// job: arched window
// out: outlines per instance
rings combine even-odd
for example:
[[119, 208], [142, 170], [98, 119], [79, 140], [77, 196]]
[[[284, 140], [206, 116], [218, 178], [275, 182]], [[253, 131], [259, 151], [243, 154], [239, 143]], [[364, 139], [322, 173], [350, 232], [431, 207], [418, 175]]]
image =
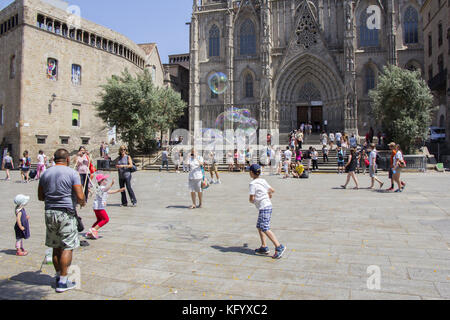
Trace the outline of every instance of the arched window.
[[365, 9], [360, 16], [359, 27], [359, 47], [378, 47], [379, 45], [379, 31], [377, 28], [369, 29], [367, 25], [367, 22], [370, 17], [367, 13]]
[[416, 10], [411, 6], [409, 6], [405, 12], [404, 15], [404, 38], [405, 44], [419, 43], [418, 42], [418, 26], [419, 18], [417, 10]]
[[210, 30], [209, 33], [209, 56], [212, 57], [220, 56], [220, 32], [219, 28], [215, 25], [213, 25]]
[[244, 85], [245, 87], [245, 98], [252, 98], [254, 97], [254, 93], [253, 78], [251, 74], [247, 74], [245, 77]]
[[240, 55], [252, 55], [256, 54], [256, 35], [255, 26], [253, 22], [249, 19], [246, 19], [242, 24], [240, 28], [240, 33], [239, 37], [240, 43]]
[[373, 69], [371, 67], [367, 66], [365, 70], [365, 84], [364, 93], [368, 95], [369, 91], [375, 88], [375, 73]]

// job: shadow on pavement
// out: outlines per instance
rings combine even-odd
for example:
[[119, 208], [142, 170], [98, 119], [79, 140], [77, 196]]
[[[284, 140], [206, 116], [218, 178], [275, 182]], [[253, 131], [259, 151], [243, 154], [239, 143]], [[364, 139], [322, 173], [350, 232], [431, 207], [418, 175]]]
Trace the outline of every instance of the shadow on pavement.
[[246, 247], [229, 247], [215, 246], [211, 246], [211, 248], [218, 250], [224, 253], [232, 252], [245, 254], [255, 256], [255, 251]]
[[190, 209], [190, 206], [174, 205], [176, 206], [168, 206], [165, 208], [170, 209]]
[[39, 271], [35, 272], [24, 272], [5, 280], [0, 281], [0, 299], [13, 300], [40, 300], [48, 295], [48, 290], [38, 286], [50, 286], [54, 280], [54, 278], [48, 275], [43, 274]]
[[12, 250], [10, 249], [8, 250], [4, 250], [0, 251], [0, 253], [2, 253], [8, 255], [14, 255], [15, 257], [16, 253], [16, 250]]

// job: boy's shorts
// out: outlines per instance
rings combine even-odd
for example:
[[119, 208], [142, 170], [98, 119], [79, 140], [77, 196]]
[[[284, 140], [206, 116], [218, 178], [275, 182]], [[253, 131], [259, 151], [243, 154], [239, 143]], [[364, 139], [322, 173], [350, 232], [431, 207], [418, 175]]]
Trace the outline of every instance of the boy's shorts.
[[270, 230], [271, 217], [272, 213], [272, 207], [268, 207], [259, 211], [259, 213], [257, 225], [257, 229], [262, 230], [260, 231], [266, 232]]

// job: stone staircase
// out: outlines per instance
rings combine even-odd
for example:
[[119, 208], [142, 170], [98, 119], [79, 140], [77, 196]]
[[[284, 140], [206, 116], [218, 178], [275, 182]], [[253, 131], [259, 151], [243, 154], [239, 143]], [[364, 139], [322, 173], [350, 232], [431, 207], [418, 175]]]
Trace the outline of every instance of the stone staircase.
[[[337, 173], [337, 154], [335, 150], [329, 152], [329, 161], [324, 163], [323, 158], [323, 154], [321, 149], [317, 149], [319, 156], [318, 167], [319, 165], [319, 170], [314, 172], [327, 173]], [[159, 171], [162, 165], [162, 161], [159, 156], [153, 163], [149, 164], [143, 166], [142, 170]], [[228, 171], [228, 167], [225, 156], [224, 156], [223, 160], [218, 164], [218, 170], [223, 172]], [[169, 171], [175, 171], [175, 167], [171, 157], [171, 153], [169, 153]], [[259, 163], [259, 155], [254, 155], [253, 163]], [[307, 165], [307, 161], [303, 159], [302, 163], [306, 166]], [[302, 150], [303, 154], [306, 154], [307, 149], [304, 148], [304, 150]], [[292, 161], [295, 162], [295, 156], [293, 156]], [[236, 167], [234, 171], [239, 171]], [[180, 170], [182, 170], [182, 166], [180, 166]], [[162, 169], [166, 171], [166, 168]]]

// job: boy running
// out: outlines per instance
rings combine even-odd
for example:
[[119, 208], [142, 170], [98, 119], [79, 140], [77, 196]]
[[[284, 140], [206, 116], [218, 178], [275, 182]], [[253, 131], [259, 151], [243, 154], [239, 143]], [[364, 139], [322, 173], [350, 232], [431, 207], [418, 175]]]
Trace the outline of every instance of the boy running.
[[267, 256], [270, 252], [270, 251], [266, 244], [265, 235], [269, 238], [275, 246], [275, 253], [272, 258], [275, 259], [280, 259], [286, 250], [286, 247], [279, 243], [273, 232], [270, 230], [270, 226], [272, 211], [272, 205], [271, 201], [272, 195], [275, 191], [265, 180], [260, 178], [261, 172], [261, 166], [255, 164], [250, 167], [250, 175], [253, 180], [250, 184], [249, 201], [254, 204], [259, 211], [257, 226], [258, 231], [262, 244], [260, 248], [255, 250], [256, 255], [263, 255]]

